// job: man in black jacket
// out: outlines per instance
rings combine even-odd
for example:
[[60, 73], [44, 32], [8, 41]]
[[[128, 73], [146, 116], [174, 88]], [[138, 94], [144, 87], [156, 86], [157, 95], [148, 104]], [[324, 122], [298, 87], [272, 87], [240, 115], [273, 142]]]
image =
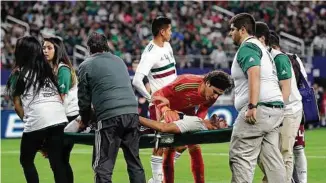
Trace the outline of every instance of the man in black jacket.
[[95, 172], [95, 177], [96, 183], [111, 183], [113, 169], [120, 146], [123, 150], [127, 165], [129, 177], [131, 183], [145, 183], [145, 177], [143, 168], [139, 156], [139, 140], [140, 138], [138, 130], [139, 120], [136, 98], [131, 85], [127, 68], [123, 60], [109, 52], [109, 48], [107, 42], [107, 38], [102, 34], [94, 32], [88, 37], [87, 45], [91, 54], [79, 67], [78, 76], [79, 74], [78, 95], [81, 119], [85, 124], [90, 120], [91, 114], [91, 104], [93, 106], [97, 120], [98, 120], [95, 135], [95, 160], [93, 164], [93, 168]]

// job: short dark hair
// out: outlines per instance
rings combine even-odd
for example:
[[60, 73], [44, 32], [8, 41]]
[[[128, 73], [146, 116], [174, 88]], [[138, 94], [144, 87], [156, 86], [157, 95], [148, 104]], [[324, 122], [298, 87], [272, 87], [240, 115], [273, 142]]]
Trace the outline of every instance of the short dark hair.
[[206, 74], [204, 78], [204, 83], [209, 82], [209, 84], [224, 91], [230, 89], [233, 85], [232, 79], [231, 79], [230, 75], [223, 71], [216, 70], [218, 71], [212, 71]]
[[108, 41], [105, 35], [96, 32], [92, 32], [89, 36], [87, 42], [87, 46], [89, 47], [90, 51], [91, 54], [104, 52], [108, 52], [109, 50]]
[[256, 30], [255, 35], [258, 39], [259, 38], [263, 36], [265, 37], [265, 44], [268, 45], [269, 45], [269, 42], [270, 32], [269, 28], [267, 24], [263, 22], [257, 21], [256, 24]]
[[171, 19], [168, 18], [163, 16], [159, 16], [155, 18], [152, 23], [152, 33], [154, 37], [157, 36], [162, 29], [166, 29], [171, 23]]
[[272, 46], [276, 46], [280, 47], [280, 43], [278, 42], [280, 42], [278, 34], [274, 31], [270, 31], [269, 41], [269, 45]]
[[241, 27], [245, 27], [246, 31], [251, 35], [255, 34], [256, 28], [255, 24], [255, 20], [253, 16], [247, 13], [241, 13], [236, 15], [230, 20], [230, 24], [234, 24], [234, 27], [238, 28], [236, 29], [241, 29]]

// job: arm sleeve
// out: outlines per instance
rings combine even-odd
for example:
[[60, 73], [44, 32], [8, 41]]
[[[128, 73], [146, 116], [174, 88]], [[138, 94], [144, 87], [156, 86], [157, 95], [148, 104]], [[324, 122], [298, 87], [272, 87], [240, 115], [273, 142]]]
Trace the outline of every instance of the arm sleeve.
[[144, 74], [137, 72], [136, 73], [133, 79], [132, 83], [134, 87], [135, 87], [138, 92], [146, 98], [150, 100], [151, 98], [151, 96], [147, 90], [144, 84], [143, 80], [145, 76]]
[[16, 87], [19, 75], [18, 72], [16, 72], [12, 73], [9, 77], [8, 81], [9, 85], [8, 92], [10, 93], [8, 93], [11, 98], [13, 99], [13, 97], [18, 96], [19, 96], [19, 94], [15, 92], [15, 91], [17, 87], [17, 85]]
[[252, 67], [255, 66], [260, 66], [261, 63], [262, 53], [261, 49], [256, 45], [252, 43], [246, 43], [242, 46], [241, 46], [237, 54], [237, 61], [244, 73], [247, 73], [247, 70]]
[[217, 101], [210, 101], [210, 102], [200, 105], [197, 111], [196, 117], [197, 116], [202, 119], [206, 119], [205, 118], [208, 112], [209, 107], [210, 107]]
[[78, 87], [78, 104], [80, 111], [79, 111], [81, 118], [84, 123], [88, 123], [88, 122], [91, 118], [91, 94], [90, 87], [88, 81], [88, 77], [87, 79], [89, 72], [88, 74], [87, 68], [85, 64], [81, 64], [79, 68], [78, 74], [79, 78]]
[[144, 74], [142, 75], [148, 76], [149, 73], [152, 68], [156, 62], [155, 55], [152, 55], [148, 53], [149, 52], [145, 50], [143, 54], [142, 55], [140, 62], [136, 70], [136, 74], [139, 73]]
[[[158, 89], [155, 93], [154, 92], [152, 96], [161, 96], [167, 98], [169, 100], [175, 96], [176, 94], [177, 93], [173, 92], [173, 85], [169, 84], [171, 85], [168, 85], [164, 87], [159, 90]], [[160, 112], [161, 110], [163, 107], [163, 106], [160, 108], [157, 107], [157, 105], [161, 103], [158, 102], [153, 102], [153, 103]]]
[[60, 92], [59, 90], [60, 94], [68, 94], [72, 82], [70, 69], [67, 67], [63, 66], [59, 69], [58, 74], [58, 81]]
[[291, 64], [289, 59], [287, 55], [281, 54], [277, 55], [276, 56], [274, 59], [276, 67], [277, 72], [277, 76], [279, 80], [283, 80], [290, 79], [292, 76]]

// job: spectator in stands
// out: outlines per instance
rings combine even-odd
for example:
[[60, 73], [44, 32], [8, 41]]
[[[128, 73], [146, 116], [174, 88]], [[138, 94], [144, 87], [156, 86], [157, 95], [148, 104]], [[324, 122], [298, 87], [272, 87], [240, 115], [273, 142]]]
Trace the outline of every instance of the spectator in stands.
[[224, 51], [222, 46], [220, 45], [218, 45], [216, 50], [215, 48], [211, 54], [210, 53], [211, 62], [214, 66], [214, 69], [225, 69], [229, 68], [229, 63], [227, 59], [227, 57]]
[[[5, 2], [2, 11], [2, 19], [9, 15], [26, 22], [30, 25], [31, 29], [37, 27], [35, 31], [44, 34], [54, 34], [64, 38], [68, 48], [68, 55], [72, 55], [72, 49], [77, 43], [86, 46], [87, 35], [93, 31], [104, 32], [105, 36], [110, 37], [109, 43], [115, 48], [110, 50], [114, 53], [121, 54], [123, 48], [123, 53], [128, 53], [131, 55], [135, 55], [132, 45], [137, 45], [141, 51], [147, 44], [141, 41], [151, 39], [150, 32], [148, 25], [152, 22], [154, 15], [159, 14], [173, 17], [172, 28], [177, 32], [178, 42], [184, 41], [184, 46], [183, 50], [185, 55], [192, 54], [201, 55], [202, 46], [197, 49], [197, 42], [199, 42], [208, 48], [208, 55], [212, 51], [209, 45], [213, 41], [214, 37], [224, 43], [224, 51], [234, 53], [235, 50], [227, 35], [228, 29], [227, 23], [231, 17], [216, 10], [216, 6], [223, 8], [231, 13], [245, 12], [249, 12], [254, 15], [256, 20], [263, 20], [266, 22], [271, 22], [269, 26], [278, 32], [283, 31], [303, 39], [308, 44], [306, 47], [310, 46], [315, 36], [320, 36], [325, 29], [326, 21], [324, 17], [325, 13], [325, 2], [320, 1], [306, 2], [272, 2], [243, 2], [239, 3], [229, 2], [194, 2], [190, 3], [186, 1], [172, 2], [148, 2], [144, 1], [134, 2], [85, 2], [80, 1], [62, 2], [54, 2], [50, 1], [34, 2]], [[10, 27], [5, 28], [10, 33], [9, 38], [13, 35]], [[127, 55], [128, 64], [135, 58], [131, 58]], [[321, 50], [315, 54], [322, 54], [326, 47]], [[4, 43], [12, 45], [8, 40]], [[196, 35], [199, 35], [200, 41], [198, 41]], [[282, 15], [283, 12], [286, 12], [286, 16]], [[193, 65], [197, 67], [198, 63]]]

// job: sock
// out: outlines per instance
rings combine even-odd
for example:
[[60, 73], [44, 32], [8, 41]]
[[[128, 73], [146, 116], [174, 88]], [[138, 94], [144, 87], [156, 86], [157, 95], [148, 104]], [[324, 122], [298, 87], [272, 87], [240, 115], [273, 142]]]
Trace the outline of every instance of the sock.
[[294, 165], [293, 178], [295, 182], [302, 183], [307, 183], [307, 160], [305, 154], [303, 146], [302, 148], [296, 148], [293, 150], [294, 154]]
[[205, 182], [204, 177], [204, 164], [201, 152], [201, 149], [199, 145], [189, 145], [188, 147], [191, 158], [191, 166], [194, 179], [194, 182], [197, 183], [203, 183]]
[[156, 156], [152, 155], [151, 158], [151, 164], [152, 172], [154, 183], [161, 183], [163, 180], [163, 175], [162, 162], [163, 158], [159, 156]]
[[174, 165], [175, 163], [180, 157], [182, 153], [176, 152], [175, 151], [174, 160]]
[[164, 151], [163, 167], [164, 175], [164, 182], [167, 183], [174, 183], [174, 158], [175, 150], [170, 148], [169, 148]]

